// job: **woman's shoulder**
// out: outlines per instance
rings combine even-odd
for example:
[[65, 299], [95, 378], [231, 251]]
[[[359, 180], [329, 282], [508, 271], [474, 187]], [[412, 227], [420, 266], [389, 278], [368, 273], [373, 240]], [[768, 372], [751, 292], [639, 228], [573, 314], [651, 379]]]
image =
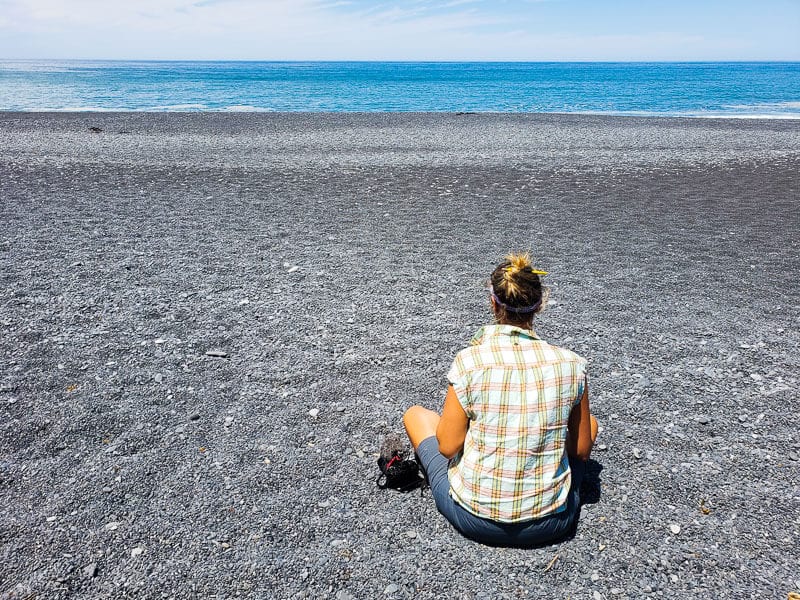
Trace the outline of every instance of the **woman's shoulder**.
[[543, 340], [539, 340], [546, 349], [546, 351], [552, 354], [554, 358], [564, 361], [584, 364], [587, 362], [586, 359], [570, 349], [553, 344], [551, 344]]

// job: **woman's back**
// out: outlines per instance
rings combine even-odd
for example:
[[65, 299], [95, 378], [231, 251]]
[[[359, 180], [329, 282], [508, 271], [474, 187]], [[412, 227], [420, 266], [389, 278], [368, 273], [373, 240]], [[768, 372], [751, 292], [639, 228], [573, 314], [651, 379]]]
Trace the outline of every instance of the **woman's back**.
[[570, 485], [570, 473], [565, 448], [569, 415], [574, 405], [580, 401], [585, 375], [585, 360], [572, 352], [550, 345], [536, 337], [532, 331], [509, 325], [484, 326], [473, 338], [471, 345], [458, 353], [448, 374], [448, 378], [470, 422], [462, 451], [451, 460], [449, 471], [452, 495], [469, 511], [479, 516], [502, 522], [512, 522], [536, 518], [558, 511], [566, 501]]

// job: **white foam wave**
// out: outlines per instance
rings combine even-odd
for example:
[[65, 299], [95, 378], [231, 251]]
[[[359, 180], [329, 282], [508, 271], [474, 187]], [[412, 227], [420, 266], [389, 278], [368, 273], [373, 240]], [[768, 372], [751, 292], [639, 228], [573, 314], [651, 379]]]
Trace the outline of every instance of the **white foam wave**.
[[766, 103], [746, 104], [724, 105], [723, 108], [729, 109], [750, 111], [755, 110], [774, 110], [778, 111], [785, 110], [800, 110], [800, 101], [785, 101], [787, 102]]
[[231, 105], [221, 109], [226, 112], [274, 112], [274, 109], [262, 107], [258, 107], [250, 105]]
[[161, 105], [138, 109], [135, 110], [142, 111], [197, 111], [208, 110], [208, 106], [201, 103], [187, 103], [185, 104]]
[[24, 112], [115, 112], [126, 111], [124, 109], [104, 107], [86, 106], [68, 106], [66, 107], [43, 108], [27, 109]]
[[638, 117], [688, 118], [727, 119], [762, 119], [785, 120], [795, 120], [800, 119], [800, 112], [785, 112], [781, 113], [777, 112], [766, 113], [750, 112], [706, 111], [691, 111], [681, 112], [677, 111], [669, 112], [643, 111], [580, 111], [573, 114], [582, 114], [603, 116]]

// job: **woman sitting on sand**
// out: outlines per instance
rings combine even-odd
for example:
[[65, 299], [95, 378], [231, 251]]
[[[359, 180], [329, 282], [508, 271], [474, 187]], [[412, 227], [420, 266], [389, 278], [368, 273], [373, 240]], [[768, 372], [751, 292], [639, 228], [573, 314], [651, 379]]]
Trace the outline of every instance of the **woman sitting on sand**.
[[417, 405], [407, 409], [403, 422], [430, 484], [437, 508], [464, 536], [483, 543], [498, 546], [531, 547], [555, 540], [572, 531], [578, 515], [580, 486], [597, 432], [597, 422], [590, 414], [585, 360], [569, 350], [555, 347], [538, 338], [532, 329], [533, 316], [540, 311], [547, 296], [540, 277], [547, 273], [533, 269], [529, 255], [510, 255], [491, 274], [490, 300], [497, 324], [482, 327], [472, 339], [471, 346], [458, 352], [448, 374], [449, 384], [442, 415]]

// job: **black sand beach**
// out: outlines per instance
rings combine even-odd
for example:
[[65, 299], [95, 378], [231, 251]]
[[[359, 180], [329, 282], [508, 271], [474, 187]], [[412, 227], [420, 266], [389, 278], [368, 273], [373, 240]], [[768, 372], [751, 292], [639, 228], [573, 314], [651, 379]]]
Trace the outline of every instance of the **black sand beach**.
[[[800, 589], [800, 438], [798, 434], [800, 121], [704, 120], [543, 115], [346, 114], [0, 114], [0, 598], [506, 598], [782, 598]], [[572, 539], [536, 550], [493, 549], [464, 540], [437, 514], [429, 494], [377, 491], [375, 455], [385, 434], [401, 430], [400, 414], [413, 402], [439, 409], [452, 356], [489, 317], [484, 281], [506, 250], [529, 249], [548, 275], [552, 301], [535, 326], [541, 336], [590, 359], [592, 407], [602, 426], [578, 530]]]

